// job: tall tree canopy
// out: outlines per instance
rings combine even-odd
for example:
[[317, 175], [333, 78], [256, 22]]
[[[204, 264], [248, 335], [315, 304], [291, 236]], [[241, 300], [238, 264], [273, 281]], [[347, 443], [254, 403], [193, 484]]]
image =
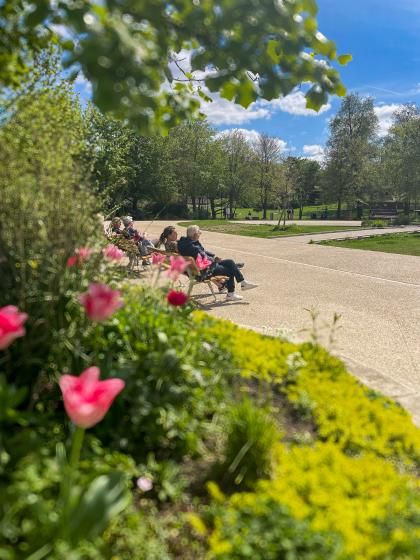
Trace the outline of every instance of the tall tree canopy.
[[[344, 65], [351, 59], [349, 55], [337, 56], [336, 44], [319, 33], [316, 17], [317, 5], [315, 0], [123, 0], [36, 0], [4, 0], [0, 6], [0, 87], [12, 87], [24, 76], [28, 66], [27, 53], [41, 49], [53, 40], [61, 43], [67, 65], [81, 69], [93, 87], [93, 101], [102, 110], [111, 111], [118, 117], [129, 118], [141, 131], [161, 131], [198, 113], [200, 97], [207, 97], [197, 84], [205, 85], [209, 90], [246, 107], [258, 98], [270, 100], [289, 93], [298, 85], [305, 83], [313, 84], [306, 93], [308, 107], [317, 110], [326, 102], [329, 94], [345, 95], [345, 89], [335, 68], [331, 66], [332, 60]], [[171, 68], [176, 65], [176, 56], [184, 48], [192, 53], [192, 72], [175, 81]]]

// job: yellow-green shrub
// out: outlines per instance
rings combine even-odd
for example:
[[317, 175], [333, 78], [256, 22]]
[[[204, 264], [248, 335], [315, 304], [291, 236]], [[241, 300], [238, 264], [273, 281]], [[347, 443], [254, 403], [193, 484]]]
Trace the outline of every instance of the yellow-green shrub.
[[[355, 560], [376, 560], [415, 559], [420, 548], [419, 510], [420, 506], [419, 481], [407, 475], [399, 474], [390, 463], [371, 454], [360, 457], [348, 457], [332, 443], [319, 443], [313, 447], [296, 447], [289, 449], [280, 444], [276, 447], [276, 464], [274, 468], [273, 479], [259, 482], [254, 493], [237, 493], [226, 499], [216, 518], [212, 518], [212, 530], [209, 535], [209, 545], [214, 556], [220, 558], [242, 558], [243, 556], [229, 556], [228, 552], [237, 549], [238, 543], [235, 535], [241, 531], [243, 539], [248, 539], [242, 513], [246, 512], [248, 528], [261, 524], [261, 516], [268, 514], [267, 505], [274, 502], [285, 506], [297, 525], [303, 521], [308, 521], [313, 532], [319, 535], [341, 535], [344, 543], [344, 551], [338, 556], [326, 556], [325, 558], [351, 558]], [[259, 557], [264, 540], [254, 540], [248, 553], [249, 558]], [[277, 554], [281, 551], [282, 541], [279, 534]], [[219, 503], [223, 497], [219, 494], [214, 496]], [[272, 546], [277, 545], [274, 539]]]
[[205, 336], [217, 338], [219, 344], [231, 353], [233, 363], [239, 370], [241, 376], [247, 378], [254, 377], [262, 380], [269, 381], [276, 379], [281, 380], [288, 372], [287, 357], [292, 353], [296, 352], [298, 348], [296, 344], [260, 334], [256, 332], [239, 327], [228, 321], [211, 319], [203, 313], [195, 312], [195, 319], [203, 330]]
[[[314, 349], [310, 352], [302, 351], [307, 363], [300, 371], [293, 384], [288, 385], [286, 390], [288, 399], [295, 405], [306, 401], [318, 430], [319, 439], [337, 442], [340, 447], [349, 452], [373, 452], [379, 456], [397, 458], [406, 463], [417, 463], [420, 459], [420, 430], [416, 428], [407, 412], [395, 402], [368, 389], [346, 372], [343, 365], [340, 369], [335, 358], [329, 357], [326, 352], [320, 349]], [[314, 368], [315, 361], [311, 359], [315, 352], [323, 354], [326, 360], [322, 369]]]

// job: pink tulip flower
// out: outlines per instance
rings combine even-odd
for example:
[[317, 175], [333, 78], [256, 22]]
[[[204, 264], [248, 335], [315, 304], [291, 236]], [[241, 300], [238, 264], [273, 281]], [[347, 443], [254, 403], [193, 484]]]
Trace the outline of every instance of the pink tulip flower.
[[113, 246], [112, 244], [107, 246], [107, 247], [103, 249], [103, 254], [105, 258], [111, 261], [120, 261], [124, 256], [124, 252], [114, 245]]
[[209, 267], [212, 263], [213, 262], [206, 257], [202, 257], [199, 253], [196, 258], [196, 264], [199, 269], [200, 270], [204, 270]]
[[20, 312], [16, 306], [9, 305], [4, 307], [0, 308], [0, 350], [6, 349], [16, 338], [21, 337], [25, 335], [25, 330], [23, 326], [28, 317], [27, 313]]
[[91, 248], [85, 247], [81, 247], [77, 249], [76, 248], [75, 254], [71, 256], [67, 259], [67, 261], [66, 265], [68, 268], [77, 265], [81, 265], [91, 256], [92, 252]]
[[151, 260], [153, 265], [159, 266], [165, 261], [166, 257], [165, 255], [157, 253], [153, 253], [152, 256]]
[[116, 396], [121, 392], [125, 385], [124, 380], [117, 378], [113, 378], [102, 381], [99, 380], [100, 372], [99, 368], [95, 367], [91, 367], [82, 372], [79, 377], [67, 374], [62, 375], [59, 380], [59, 385], [63, 395], [65, 409], [72, 422], [77, 426], [84, 429], [89, 428], [101, 421], [109, 409]]
[[115, 311], [121, 307], [123, 303], [118, 290], [114, 290], [105, 284], [97, 283], [91, 283], [89, 286], [88, 292], [80, 295], [79, 301], [84, 307], [88, 318], [93, 321], [103, 321], [109, 318]]
[[188, 261], [181, 256], [177, 257], [171, 256], [170, 259], [170, 269], [166, 273], [168, 277], [175, 281], [179, 278], [180, 274], [182, 274], [188, 266]]

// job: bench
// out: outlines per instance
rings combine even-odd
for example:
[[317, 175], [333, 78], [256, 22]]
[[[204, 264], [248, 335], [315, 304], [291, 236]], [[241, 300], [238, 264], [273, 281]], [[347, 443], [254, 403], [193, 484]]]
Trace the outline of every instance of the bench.
[[[183, 257], [189, 264], [185, 272], [191, 282], [195, 284], [205, 284], [210, 290], [215, 301], [217, 301], [216, 294], [213, 284], [219, 288], [221, 284], [228, 280], [227, 276], [216, 275], [204, 280], [200, 279], [201, 272], [196, 263], [193, 257]], [[179, 253], [171, 252], [154, 248], [151, 253], [157, 253], [162, 254], [168, 257], [177, 257], [181, 256]], [[169, 264], [166, 263], [164, 267], [169, 268]]]
[[386, 203], [380, 206], [373, 207], [370, 209], [369, 218], [372, 219], [381, 219], [392, 220], [398, 218], [398, 211], [396, 203]]
[[129, 260], [128, 264], [127, 269], [129, 273], [133, 273], [135, 269], [140, 269], [140, 263], [143, 265], [151, 260], [151, 255], [144, 256], [140, 254], [138, 247], [134, 241], [123, 236], [118, 234], [113, 233], [110, 226], [105, 233], [107, 240], [125, 253]]

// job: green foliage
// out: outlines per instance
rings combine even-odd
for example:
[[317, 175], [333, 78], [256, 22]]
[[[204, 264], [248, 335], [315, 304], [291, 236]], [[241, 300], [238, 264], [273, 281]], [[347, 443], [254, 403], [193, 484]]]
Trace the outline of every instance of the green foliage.
[[240, 403], [231, 407], [228, 411], [224, 433], [226, 438], [222, 455], [222, 460], [218, 469], [218, 479], [225, 486], [232, 488], [249, 489], [253, 487], [258, 479], [264, 478], [270, 475], [272, 463], [272, 453], [274, 445], [280, 438], [280, 433], [268, 410], [255, 406], [248, 398]]
[[206, 518], [213, 528], [209, 538], [210, 558], [225, 560], [251, 559], [256, 560], [276, 560], [282, 558], [289, 560], [343, 560], [347, 557], [343, 553], [339, 536], [331, 531], [314, 531], [308, 522], [294, 517], [287, 508], [268, 495], [260, 493], [251, 494], [234, 495], [229, 501], [212, 505], [206, 513]]
[[65, 343], [61, 345], [62, 361], [67, 363], [70, 371], [82, 371], [87, 365], [96, 364], [109, 376], [117, 375], [125, 380], [126, 388], [105, 419], [96, 429], [103, 441], [115, 445], [136, 457], [144, 459], [149, 451], [154, 451], [159, 459], [197, 452], [201, 438], [207, 430], [214, 412], [223, 406], [223, 398], [228, 385], [231, 368], [226, 360], [226, 353], [213, 343], [210, 351], [206, 350], [206, 336], [195, 324], [191, 316], [191, 308], [175, 309], [163, 301], [162, 294], [138, 286], [124, 289], [124, 307], [109, 321], [81, 331], [74, 329], [64, 335]]
[[21, 370], [18, 377], [27, 377], [24, 382], [35, 383], [52, 341], [51, 332], [66, 325], [64, 309], [69, 297], [67, 277], [63, 273], [66, 260], [78, 246], [85, 244], [88, 239], [99, 235], [102, 227], [95, 214], [98, 204], [86, 191], [86, 179], [89, 175], [89, 165], [86, 161], [87, 153], [84, 137], [85, 129], [79, 106], [66, 86], [55, 86], [23, 96], [0, 130], [0, 165], [2, 169], [0, 188], [2, 195], [2, 219], [0, 223], [0, 306], [12, 303], [29, 314], [26, 337], [18, 344], [12, 346], [9, 355], [10, 362], [14, 362], [17, 372], [25, 359], [25, 371]]
[[[129, 117], [140, 129], [152, 131], [165, 130], [177, 123], [198, 113], [195, 82], [197, 70], [216, 69], [202, 79], [209, 90], [246, 107], [258, 97], [269, 100], [286, 95], [303, 82], [313, 84], [306, 94], [307, 106], [317, 110], [326, 103], [329, 94], [343, 95], [345, 91], [337, 71], [330, 63], [336, 60], [342, 64], [348, 62], [348, 55], [337, 58], [336, 45], [318, 32], [316, 1], [281, 2], [257, 0], [251, 5], [247, 0], [227, 0], [192, 2], [188, 0], [180, 0], [169, 5], [161, 0], [139, 3], [135, 0], [97, 4], [89, 2], [38, 2], [35, 8], [19, 0], [5, 0], [0, 9], [0, 19], [2, 30], [0, 86], [16, 84], [27, 70], [27, 53], [47, 45], [52, 37], [60, 42], [68, 65], [78, 64], [93, 86], [93, 98], [98, 107], [124, 118]], [[170, 68], [166, 62], [168, 53], [179, 53], [183, 49], [193, 50], [191, 65], [182, 66], [175, 54]], [[64, 26], [75, 40], [59, 39], [51, 31], [51, 22]], [[172, 89], [162, 87], [167, 79], [175, 85]]]
[[[71, 489], [72, 500], [69, 515], [70, 522], [63, 528], [60, 524], [59, 489], [64, 472], [60, 453], [52, 457], [50, 449], [45, 446], [47, 439], [44, 435], [44, 444], [39, 450], [30, 452], [15, 465], [6, 480], [2, 481], [2, 502], [0, 508], [0, 544], [9, 554], [6, 558], [16, 559], [27, 558], [30, 554], [47, 546], [49, 559], [62, 547], [69, 543], [75, 548], [84, 540], [93, 540], [102, 533], [113, 516], [122, 512], [131, 501], [128, 491], [129, 480], [135, 465], [124, 456], [114, 453], [112, 460], [105, 463], [96, 459], [92, 453], [84, 459], [81, 471]], [[99, 450], [96, 443], [93, 448]], [[113, 467], [118, 467], [119, 471], [115, 471]]]

